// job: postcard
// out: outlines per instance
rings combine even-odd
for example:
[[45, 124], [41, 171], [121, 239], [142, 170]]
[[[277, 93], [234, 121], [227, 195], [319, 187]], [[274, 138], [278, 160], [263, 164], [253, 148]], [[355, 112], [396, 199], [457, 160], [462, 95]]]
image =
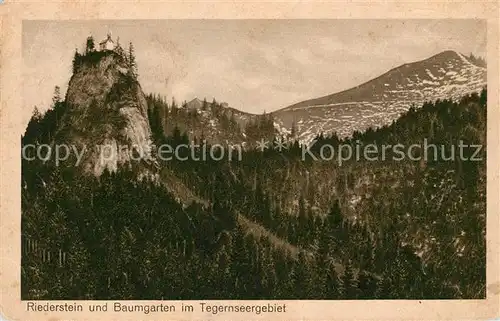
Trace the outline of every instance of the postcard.
[[0, 313], [4, 320], [440, 320], [492, 320], [499, 317], [499, 213], [498, 4], [487, 2], [180, 2], [146, 2], [78, 1], [44, 2], [3, 1], [1, 9], [1, 146], [0, 187], [1, 230]]

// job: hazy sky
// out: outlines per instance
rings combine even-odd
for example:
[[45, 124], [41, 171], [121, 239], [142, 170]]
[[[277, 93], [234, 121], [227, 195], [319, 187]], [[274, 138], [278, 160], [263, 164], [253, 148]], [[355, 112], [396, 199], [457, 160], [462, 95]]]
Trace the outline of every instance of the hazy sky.
[[132, 41], [135, 48], [140, 82], [145, 93], [153, 92], [175, 97], [177, 101], [190, 100], [195, 97], [228, 102], [230, 106], [250, 112], [272, 111], [303, 100], [329, 94], [355, 86], [401, 64], [427, 58], [444, 50], [451, 49], [467, 54], [472, 53], [486, 57], [486, 23], [480, 20], [451, 20], [177, 20], [25, 21], [23, 25], [23, 46], [25, 119], [30, 117], [34, 105], [44, 111], [50, 104], [54, 86], [59, 85], [64, 93], [71, 74], [71, 64], [75, 47], [82, 51], [87, 36], [91, 33], [98, 42], [104, 39], [108, 31], [124, 45]]

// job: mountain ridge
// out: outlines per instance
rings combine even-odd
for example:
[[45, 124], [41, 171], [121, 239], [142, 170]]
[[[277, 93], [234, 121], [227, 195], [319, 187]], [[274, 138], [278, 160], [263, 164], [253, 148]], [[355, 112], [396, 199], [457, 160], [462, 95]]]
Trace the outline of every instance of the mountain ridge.
[[288, 109], [296, 108], [305, 103], [310, 101], [326, 99], [330, 97], [343, 94], [352, 90], [358, 88], [362, 87], [385, 76], [385, 75], [395, 71], [401, 68], [425, 62], [429, 60], [448, 56], [452, 55], [456, 55], [467, 60], [468, 63], [480, 68], [485, 68], [477, 65], [471, 62], [462, 54], [454, 50], [446, 50], [431, 56], [428, 58], [419, 60], [412, 62], [402, 64], [392, 68], [378, 76], [374, 78], [368, 80], [356, 86], [336, 92], [332, 94], [325, 95], [317, 98], [309, 99], [298, 102], [286, 107], [277, 110], [272, 113], [276, 113]]
[[453, 50], [447, 50], [423, 60], [403, 64], [357, 86], [329, 95], [302, 101], [276, 111], [272, 113], [276, 119], [276, 128], [284, 135], [290, 135], [294, 126], [299, 140], [305, 143], [309, 142], [318, 134], [335, 132], [342, 137], [350, 136], [355, 131], [362, 131], [372, 127], [377, 127], [388, 124], [413, 105], [420, 105], [426, 101], [433, 101], [439, 99], [450, 99], [455, 100], [472, 92], [479, 92], [486, 84], [486, 68], [479, 66], [463, 55]]

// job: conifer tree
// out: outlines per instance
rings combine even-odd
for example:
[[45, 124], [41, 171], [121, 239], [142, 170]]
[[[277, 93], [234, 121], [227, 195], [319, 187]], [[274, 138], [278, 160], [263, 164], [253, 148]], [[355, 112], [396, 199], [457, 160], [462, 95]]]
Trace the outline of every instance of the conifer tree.
[[171, 110], [171, 114], [175, 116], [176, 114], [177, 116], [178, 110], [178, 106], [174, 97], [172, 97]]
[[304, 251], [300, 251], [298, 260], [295, 264], [294, 272], [293, 276], [294, 292], [295, 298], [300, 299], [305, 299], [309, 297], [310, 293], [310, 286], [311, 286], [310, 282], [311, 274], [309, 262], [307, 260], [306, 254]]
[[295, 121], [295, 119], [292, 123], [291, 129], [291, 133], [290, 135], [291, 139], [295, 139], [295, 138], [297, 134], [297, 125]]
[[134, 47], [132, 43], [132, 42], [129, 43], [128, 58], [128, 62], [129, 66], [128, 71], [130, 75], [136, 78], [138, 76], [137, 73], [137, 67], [135, 57]]
[[120, 43], [120, 39], [118, 36], [116, 46], [114, 50], [118, 55], [128, 63], [128, 60], [126, 56], [125, 52]]
[[38, 121], [42, 118], [42, 115], [39, 110], [37, 106], [35, 106], [33, 110], [32, 117], [33, 120]]
[[378, 280], [376, 284], [375, 298], [378, 299], [388, 299], [395, 298], [395, 297], [391, 292], [391, 283], [389, 274], [384, 274], [381, 279]]
[[86, 45], [86, 54], [90, 54], [88, 53], [95, 51], [95, 47], [94, 40], [92, 36], [90, 36], [87, 38]]
[[80, 55], [77, 48], [75, 48], [75, 51], [74, 56], [72, 62], [72, 73], [75, 74], [77, 72], [79, 63], [80, 63]]
[[356, 279], [355, 281], [351, 260], [349, 259], [346, 264], [344, 273], [342, 277], [343, 290], [343, 294], [342, 298], [345, 299], [354, 299], [356, 298], [357, 290]]
[[332, 265], [328, 264], [324, 270], [326, 275], [324, 282], [324, 298], [330, 300], [339, 299], [343, 291], [339, 280], [338, 275], [335, 269]]
[[480, 95], [480, 102], [481, 106], [485, 107], [487, 102], [487, 88], [483, 88]]
[[61, 96], [60, 87], [55, 85], [54, 92], [52, 100], [53, 106], [54, 107], [59, 103], [61, 102]]
[[208, 109], [208, 103], [205, 97], [202, 104], [202, 110], [205, 111]]
[[368, 273], [364, 271], [359, 273], [359, 282], [358, 286], [359, 290], [359, 298], [364, 299], [371, 299], [375, 297], [377, 282], [374, 278], [374, 277], [368, 274]]

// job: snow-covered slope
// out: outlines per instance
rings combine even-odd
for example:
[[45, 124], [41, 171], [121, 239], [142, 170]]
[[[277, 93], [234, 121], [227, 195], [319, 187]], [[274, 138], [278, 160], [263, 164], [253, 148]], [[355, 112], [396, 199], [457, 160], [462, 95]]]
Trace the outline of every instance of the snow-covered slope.
[[335, 94], [301, 102], [277, 111], [273, 113], [276, 121], [276, 128], [284, 134], [289, 133], [295, 122], [298, 137], [301, 142], [309, 142], [318, 134], [335, 132], [342, 137], [351, 135], [355, 130], [362, 131], [370, 127], [377, 127], [389, 123], [398, 118], [401, 113], [406, 111], [413, 105], [419, 107], [424, 101], [433, 101], [437, 99], [457, 99], [472, 92], [479, 92], [486, 84], [486, 68], [477, 65], [460, 53], [453, 51], [445, 51], [425, 60], [407, 64], [397, 67], [378, 77], [356, 87]]

